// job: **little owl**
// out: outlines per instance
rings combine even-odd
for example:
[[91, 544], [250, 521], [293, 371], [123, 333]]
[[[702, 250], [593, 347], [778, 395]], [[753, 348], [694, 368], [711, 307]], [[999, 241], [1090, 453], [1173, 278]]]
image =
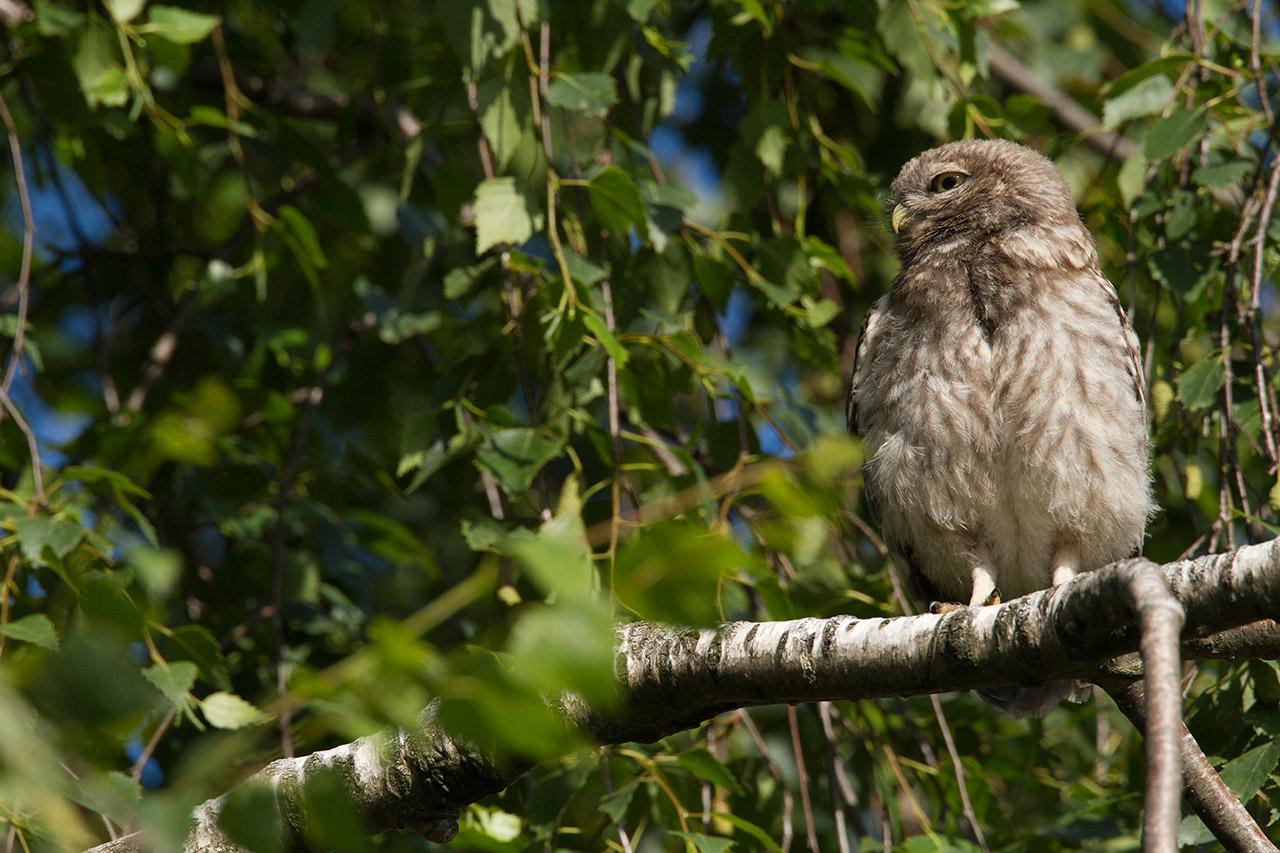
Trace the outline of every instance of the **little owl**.
[[[1130, 555], [1140, 548], [1151, 504], [1144, 381], [1137, 342], [1114, 289], [1099, 269], [1094, 239], [1082, 223], [1066, 184], [1048, 159], [1008, 141], [961, 141], [930, 150], [903, 166], [886, 201], [902, 266], [890, 289], [868, 312], [858, 340], [848, 404], [848, 426], [866, 442], [865, 491], [893, 555], [920, 599], [981, 605], [1034, 592]], [[1067, 686], [1049, 685], [981, 691], [986, 700], [1015, 715], [1043, 714], [1059, 702]]]

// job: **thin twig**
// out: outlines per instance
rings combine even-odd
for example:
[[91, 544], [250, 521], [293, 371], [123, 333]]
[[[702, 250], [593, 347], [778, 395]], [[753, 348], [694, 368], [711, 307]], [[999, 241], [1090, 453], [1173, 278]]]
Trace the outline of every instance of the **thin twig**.
[[5, 126], [18, 189], [23, 225], [22, 255], [19, 276], [16, 287], [18, 301], [17, 318], [11, 351], [0, 386], [0, 395], [8, 396], [19, 362], [23, 359], [24, 339], [26, 329], [29, 303], [30, 279], [34, 239], [36, 231], [29, 196], [20, 143], [15, 125], [6, 100], [0, 95], [0, 119]]
[[0, 95], [0, 118], [5, 126], [18, 189], [23, 222], [23, 246], [19, 277], [16, 285], [18, 304], [12, 348], [0, 385], [0, 421], [4, 411], [8, 412], [24, 436], [28, 447], [32, 472], [34, 497], [39, 504], [44, 504], [43, 467], [37, 440], [27, 421], [8, 394], [19, 365], [23, 359], [30, 295], [30, 276], [35, 229], [19, 140], [16, 127], [6, 101]]
[[793, 823], [794, 799], [788, 787], [780, 768], [769, 753], [767, 744], [748, 713], [745, 709], [739, 709], [736, 716], [743, 724], [756, 746], [769, 771], [777, 783], [783, 799], [783, 809], [782, 818], [783, 826], [780, 846], [782, 853], [788, 853], [794, 837]]
[[953, 766], [964, 815], [970, 826], [977, 844], [982, 851], [989, 851], [989, 849], [974, 810], [968, 791], [964, 769], [942, 706], [937, 694], [930, 694], [930, 700], [949, 756]]
[[23, 435], [27, 445], [31, 462], [34, 498], [37, 504], [45, 504], [45, 495], [43, 481], [43, 465], [36, 436], [20, 410], [8, 395], [0, 395], [0, 404], [8, 412]]
[[[617, 366], [614, 356], [608, 355], [606, 365], [608, 421], [611, 467], [610, 490], [611, 507], [608, 555], [610, 589], [613, 585], [621, 521], [621, 492], [623, 451], [620, 433], [620, 423]], [[600, 283], [605, 325], [610, 334], [616, 333], [612, 294], [610, 283], [607, 277]]]
[[[8, 562], [3, 583], [0, 587], [0, 627], [9, 623], [9, 611], [10, 589], [13, 584], [15, 575], [19, 562], [19, 553], [15, 551]], [[0, 633], [0, 654], [3, 653], [6, 635]]]
[[171, 707], [157, 726], [151, 737], [131, 768], [130, 775], [135, 782], [140, 781], [146, 765], [151, 758], [160, 742], [171, 726], [175, 719], [177, 711], [176, 707]]
[[809, 789], [809, 781], [798, 729], [798, 721], [794, 703], [786, 707], [793, 755], [796, 767], [801, 797], [802, 810], [806, 823], [806, 838], [811, 853], [820, 853], [820, 848], [818, 844]]
[[832, 722], [833, 709], [830, 701], [818, 702], [815, 709], [822, 728], [826, 749], [829, 781], [835, 832], [840, 853], [850, 853], [850, 817], [858, 802], [856, 794], [848, 778], [844, 763], [838, 752], [836, 736]]

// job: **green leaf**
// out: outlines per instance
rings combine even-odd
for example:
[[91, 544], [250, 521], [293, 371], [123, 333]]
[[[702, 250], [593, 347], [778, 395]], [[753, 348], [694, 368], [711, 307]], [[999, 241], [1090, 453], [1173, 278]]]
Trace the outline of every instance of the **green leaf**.
[[598, 340], [618, 366], [622, 367], [626, 364], [628, 356], [627, 352], [614, 334], [608, 330], [605, 324], [598, 315], [593, 313], [589, 314], [583, 314], [583, 321], [590, 331], [593, 337]]
[[104, 0], [105, 5], [113, 18], [122, 23], [127, 23], [140, 14], [146, 4], [146, 0]]
[[180, 554], [173, 550], [148, 547], [139, 547], [128, 552], [128, 561], [139, 581], [153, 600], [162, 601], [170, 595], [181, 576], [182, 562]]
[[332, 767], [322, 766], [308, 773], [302, 787], [302, 811], [305, 816], [304, 834], [307, 842], [305, 849], [321, 849], [339, 851], [366, 851], [370, 845], [363, 822], [349, 793], [342, 771]]
[[515, 3], [510, 0], [452, 0], [440, 5], [440, 16], [447, 35], [447, 44], [457, 52], [463, 66], [465, 80], [479, 80], [494, 60], [501, 58], [519, 42], [519, 26], [516, 16]]
[[220, 17], [198, 13], [177, 7], [164, 5], [153, 5], [150, 9], [148, 30], [178, 44], [193, 44], [204, 40], [220, 22]]
[[477, 451], [477, 461], [497, 477], [499, 483], [508, 494], [514, 496], [522, 494], [528, 490], [534, 478], [544, 465], [559, 455], [565, 445], [565, 436], [560, 432], [544, 427], [519, 427], [495, 431], [489, 434]]
[[125, 774], [115, 770], [104, 773], [92, 772], [77, 779], [70, 795], [77, 803], [122, 825], [129, 825], [135, 820], [142, 797], [141, 785]]
[[758, 0], [736, 0], [743, 11], [733, 19], [735, 23], [743, 23], [747, 20], [754, 20], [761, 25], [767, 35], [772, 33], [772, 24], [766, 11]]
[[1211, 269], [1209, 260], [1206, 253], [1206, 247], [1189, 241], [1182, 241], [1169, 244], [1164, 249], [1153, 252], [1148, 258], [1148, 266], [1157, 279], [1182, 294], [1190, 294], [1208, 278], [1207, 274]]
[[320, 269], [326, 268], [328, 263], [318, 234], [313, 224], [302, 212], [292, 205], [282, 205], [277, 212], [278, 219], [284, 226], [284, 233], [287, 241], [301, 263]]
[[1201, 133], [1207, 123], [1208, 113], [1208, 106], [1201, 106], [1193, 110], [1179, 109], [1157, 122], [1148, 129], [1144, 144], [1144, 153], [1149, 161], [1158, 161], [1171, 157], [1187, 145]]
[[684, 768], [698, 778], [739, 794], [743, 794], [743, 789], [725, 765], [716, 758], [705, 748], [696, 747], [676, 755], [677, 759]]
[[1117, 186], [1120, 191], [1122, 199], [1126, 207], [1132, 206], [1135, 199], [1143, 191], [1146, 172], [1149, 164], [1144, 156], [1140, 153], [1136, 153], [1125, 160], [1117, 175]]
[[452, 269], [445, 274], [443, 282], [444, 288], [444, 294], [447, 299], [458, 299], [470, 292], [473, 287], [496, 265], [497, 261], [496, 257], [489, 257], [470, 267], [460, 267]]
[[96, 483], [108, 483], [117, 488], [123, 493], [143, 498], [150, 498], [150, 493], [132, 481], [123, 473], [103, 468], [91, 466], [66, 466], [61, 471], [61, 479], [89, 484]]
[[780, 307], [792, 304], [803, 294], [813, 294], [817, 292], [818, 277], [799, 241], [793, 237], [775, 237], [765, 241], [761, 246], [756, 262], [765, 281], [754, 280], [750, 284], [765, 293], [771, 302]]
[[235, 694], [224, 692], [214, 692], [200, 701], [202, 711], [209, 724], [219, 729], [236, 729], [265, 722], [271, 718]]
[[197, 665], [188, 661], [177, 661], [166, 664], [158, 664], [142, 670], [142, 675], [165, 696], [174, 707], [181, 710], [189, 706], [191, 700], [189, 695], [198, 673]]
[[615, 569], [615, 596], [624, 607], [641, 619], [687, 625], [711, 625], [719, 622], [718, 593], [721, 576], [733, 576], [736, 570], [753, 571], [753, 561], [734, 540], [721, 533], [711, 532], [689, 524], [670, 523], [657, 525], [633, 534], [622, 548]]
[[85, 531], [83, 527], [74, 522], [39, 516], [31, 519], [18, 519], [13, 522], [17, 538], [24, 557], [31, 562], [44, 562], [43, 552], [46, 546], [58, 557], [65, 557], [79, 542]]
[[[1242, 803], [1248, 803], [1260, 789], [1280, 762], [1280, 740], [1272, 740], [1229, 761], [1220, 771], [1221, 779], [1237, 796]], [[1214, 840], [1214, 836], [1195, 815], [1183, 819], [1179, 827], [1178, 842], [1183, 846], [1202, 844]]]
[[609, 269], [586, 258], [567, 248], [564, 253], [566, 265], [573, 280], [581, 286], [590, 287], [601, 281], [609, 275]]
[[119, 49], [112, 30], [99, 18], [95, 16], [89, 19], [89, 24], [77, 30], [73, 36], [71, 65], [86, 101], [92, 107], [101, 106], [121, 106], [128, 100], [128, 87], [121, 64]]
[[724, 311], [727, 306], [730, 294], [737, 280], [737, 273], [735, 268], [726, 262], [710, 256], [698, 254], [693, 258], [694, 276], [699, 288], [719, 311]]
[[[563, 485], [556, 514], [535, 533], [527, 530], [518, 530], [508, 535], [498, 546], [506, 553], [522, 562], [528, 570], [533, 581], [549, 598], [560, 602], [579, 604], [592, 600], [597, 590], [597, 577], [581, 514], [581, 504], [576, 476], [569, 476]], [[483, 544], [474, 534], [472, 542]]]
[[1197, 167], [1191, 174], [1191, 180], [1202, 186], [1213, 188], [1225, 187], [1236, 183], [1256, 167], [1255, 163], [1243, 160], [1236, 160], [1210, 165]]
[[483, 181], [477, 186], [475, 194], [476, 248], [477, 255], [496, 245], [503, 244], [519, 245], [528, 240], [536, 228], [541, 228], [541, 216], [535, 200], [512, 177], [499, 177]]
[[84, 13], [67, 9], [49, 0], [36, 0], [34, 7], [38, 32], [41, 36], [52, 37], [61, 37], [69, 34], [80, 27], [85, 19]]
[[692, 843], [699, 853], [724, 853], [734, 848], [735, 842], [731, 839], [699, 833], [672, 831], [670, 835], [683, 838]]
[[[726, 821], [742, 832], [750, 836], [757, 845], [757, 849], [779, 852], [781, 849], [778, 845], [766, 831], [757, 825], [737, 815], [725, 812], [713, 812], [709, 815], [718, 821]], [[693, 817], [702, 815], [689, 815]]]
[[591, 180], [589, 187], [591, 203], [602, 225], [613, 233], [625, 235], [631, 227], [643, 228], [645, 224], [645, 210], [638, 187], [630, 174], [615, 166], [605, 168]]
[[618, 787], [613, 791], [602, 796], [597, 803], [598, 810], [612, 819], [615, 824], [622, 821], [631, 802], [638, 788], [638, 781], [633, 779]]
[[1155, 75], [1163, 75], [1167, 77], [1177, 77], [1188, 62], [1195, 61], [1195, 56], [1188, 51], [1174, 51], [1165, 56], [1131, 69], [1103, 86], [1102, 92], [1109, 97], [1116, 97]]
[[744, 119], [742, 125], [742, 136], [768, 173], [775, 177], [781, 174], [785, 153], [789, 143], [789, 117], [783, 104], [775, 99], [768, 99], [759, 103]]
[[568, 691], [581, 695], [595, 707], [609, 704], [616, 696], [613, 673], [614, 659], [614, 633], [611, 619], [605, 605], [587, 597], [573, 606], [562, 603], [555, 606], [531, 605], [522, 614], [511, 632], [508, 647], [512, 660], [511, 673], [532, 691], [552, 696]]
[[1224, 366], [1219, 357], [1210, 357], [1197, 362], [1182, 372], [1177, 378], [1177, 398], [1184, 406], [1193, 411], [1206, 408], [1216, 401], [1218, 392], [1224, 381]]
[[230, 682], [228, 665], [218, 642], [206, 628], [198, 625], [184, 625], [173, 630], [169, 637], [175, 647], [168, 650], [171, 665], [178, 660], [189, 660], [198, 666], [203, 677], [208, 683], [221, 690], [230, 690]]
[[558, 73], [548, 87], [546, 98], [549, 104], [559, 107], [593, 116], [604, 117], [610, 108], [618, 102], [615, 80], [609, 74], [590, 72], [572, 74]]
[[658, 0], [627, 0], [626, 6], [629, 15], [638, 23], [644, 23], [648, 18], [651, 11], [656, 4]]
[[480, 124], [493, 156], [495, 170], [505, 171], [519, 148], [523, 137], [533, 133], [531, 112], [529, 108], [527, 84], [521, 79], [517, 81], [514, 73], [515, 63], [507, 63], [503, 76], [492, 78], [482, 82], [476, 91], [480, 113]]
[[218, 813], [218, 825], [233, 843], [256, 853], [277, 853], [285, 849], [283, 825], [280, 815], [276, 795], [270, 785], [249, 783], [235, 786], [227, 794]]
[[30, 643], [51, 650], [57, 650], [59, 646], [59, 641], [54, 624], [47, 616], [41, 613], [37, 613], [0, 625], [0, 635], [20, 641]]
[[811, 328], [820, 328], [825, 326], [833, 320], [840, 312], [840, 306], [832, 300], [824, 299], [814, 300], [810, 297], [806, 296], [801, 299], [805, 310], [805, 321]]
[[1136, 118], [1159, 114], [1169, 102], [1173, 94], [1173, 86], [1167, 77], [1159, 75], [1149, 77], [1126, 91], [1107, 100], [1104, 105], [1103, 114], [1103, 128], [1113, 130], [1126, 121]]

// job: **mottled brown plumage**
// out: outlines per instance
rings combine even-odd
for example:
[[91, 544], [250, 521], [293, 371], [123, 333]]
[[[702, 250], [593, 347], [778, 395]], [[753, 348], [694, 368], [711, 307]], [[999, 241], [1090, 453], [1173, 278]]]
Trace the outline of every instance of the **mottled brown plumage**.
[[[890, 290], [868, 313], [859, 339], [849, 398], [849, 425], [867, 445], [866, 492], [887, 541], [921, 597], [981, 605], [997, 590], [1006, 598], [1020, 596], [1130, 555], [1139, 549], [1151, 507], [1144, 384], [1136, 340], [1113, 288], [1099, 269], [1094, 240], [1080, 219], [1068, 189], [1051, 162], [1028, 148], [1006, 141], [963, 141], [929, 150], [903, 167], [888, 196], [902, 267]], [[1044, 713], [1062, 696], [1062, 687], [984, 693], [995, 704], [1017, 714]]]

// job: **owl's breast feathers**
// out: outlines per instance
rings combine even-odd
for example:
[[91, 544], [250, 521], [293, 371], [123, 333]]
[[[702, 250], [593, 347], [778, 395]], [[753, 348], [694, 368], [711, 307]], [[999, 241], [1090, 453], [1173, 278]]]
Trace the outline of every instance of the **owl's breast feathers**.
[[869, 312], [858, 348], [849, 404], [850, 424], [867, 443], [867, 492], [878, 508], [887, 540], [904, 550], [943, 594], [967, 601], [969, 572], [980, 549], [995, 562], [1001, 588], [1008, 597], [1050, 586], [1052, 550], [1068, 538], [1080, 544], [1082, 569], [1091, 569], [1131, 554], [1140, 543], [1150, 507], [1145, 410], [1137, 345], [1113, 289], [1099, 271], [1092, 240], [1083, 227], [1026, 226], [984, 243], [942, 246], [922, 253], [901, 271], [892, 291]]

